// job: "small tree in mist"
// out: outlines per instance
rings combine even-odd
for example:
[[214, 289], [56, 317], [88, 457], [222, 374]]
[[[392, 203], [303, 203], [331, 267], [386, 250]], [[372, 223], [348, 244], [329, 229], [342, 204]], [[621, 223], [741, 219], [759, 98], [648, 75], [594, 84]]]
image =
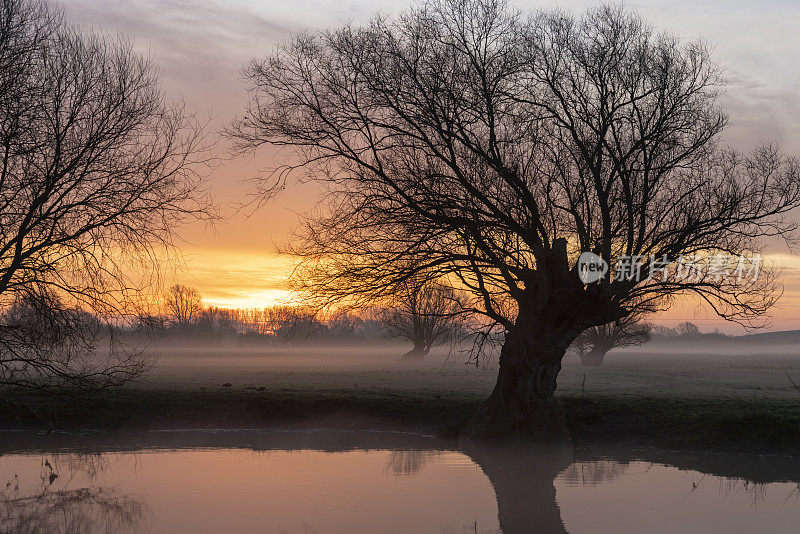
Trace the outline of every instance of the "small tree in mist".
[[665, 338], [689, 338], [687, 339], [697, 338], [701, 336], [725, 336], [718, 328], [709, 333], [702, 333], [697, 325], [689, 321], [685, 321], [678, 324], [674, 327], [669, 327], [662, 325], [656, 325], [652, 326], [652, 333], [657, 336]]
[[40, 0], [1, 0], [0, 5], [0, 304], [3, 320], [0, 330], [0, 384], [54, 389], [60, 386], [93, 387], [117, 384], [139, 374], [146, 367], [144, 355], [98, 335], [97, 323], [90, 316], [117, 323], [134, 314], [141, 290], [152, 287], [157, 258], [171, 246], [173, 232], [185, 217], [208, 213], [194, 159], [201, 142], [201, 130], [180, 105], [167, 104], [158, 86], [158, 75], [149, 60], [134, 52], [125, 40], [86, 33], [66, 22], [61, 11]]
[[698, 326], [693, 323], [686, 321], [678, 324], [675, 329], [676, 335], [682, 337], [692, 337], [700, 335], [700, 330]]
[[165, 297], [165, 307], [170, 318], [174, 326], [181, 329], [186, 329], [194, 324], [201, 316], [203, 312], [201, 295], [196, 288], [179, 284], [173, 284], [167, 291]]
[[[327, 194], [319, 208], [308, 216], [288, 248], [301, 260], [294, 276], [300, 286], [326, 295], [326, 301], [371, 302], [389, 297], [397, 286], [422, 273], [433, 273], [472, 294], [464, 310], [485, 317], [504, 334], [497, 384], [487, 402], [462, 430], [466, 436], [565, 432], [564, 417], [554, 395], [563, 355], [585, 329], [668, 307], [676, 295], [690, 294], [705, 301], [723, 318], [755, 326], [776, 299], [775, 273], [763, 268], [759, 277], [716, 276], [709, 268], [685, 278], [675, 269], [661, 270], [648, 259], [675, 261], [686, 254], [707, 262], [719, 255], [748, 255], [758, 250], [763, 236], [786, 236], [796, 225], [784, 216], [800, 203], [799, 162], [766, 145], [744, 154], [719, 144], [727, 118], [717, 99], [724, 83], [706, 45], [657, 32], [628, 9], [600, 5], [578, 16], [554, 9], [523, 16], [498, 0], [430, 0], [394, 19], [376, 15], [369, 23], [296, 36], [248, 69], [251, 103], [231, 132], [243, 150], [267, 144], [288, 149], [286, 163], [262, 182], [266, 197], [281, 189], [292, 176], [323, 182]], [[611, 267], [595, 282], [583, 283], [576, 260], [586, 251], [595, 254]], [[614, 268], [628, 258], [640, 277]]]
[[580, 334], [572, 344], [577, 351], [583, 366], [597, 366], [602, 365], [605, 356], [611, 349], [642, 345], [650, 340], [651, 326], [633, 315], [608, 324], [591, 327]]
[[420, 278], [400, 285], [393, 295], [393, 304], [380, 312], [380, 320], [389, 329], [390, 335], [401, 336], [413, 342], [413, 348], [403, 356], [403, 360], [422, 360], [432, 348], [453, 341], [457, 338], [463, 312], [463, 304], [452, 287], [442, 285], [436, 282]]

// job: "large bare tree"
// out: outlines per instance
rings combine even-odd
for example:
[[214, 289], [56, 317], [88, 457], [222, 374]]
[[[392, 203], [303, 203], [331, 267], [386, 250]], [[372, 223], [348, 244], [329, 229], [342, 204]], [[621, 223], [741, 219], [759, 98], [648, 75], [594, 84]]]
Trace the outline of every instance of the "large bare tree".
[[[467, 436], [564, 432], [563, 414], [555, 398], [556, 381], [566, 349], [583, 330], [641, 312], [664, 309], [676, 295], [691, 294], [706, 301], [722, 318], [752, 324], [775, 302], [775, 275], [765, 269], [757, 276], [720, 276], [719, 258], [757, 252], [764, 236], [781, 236], [795, 228], [785, 214], [800, 203], [798, 162], [767, 145], [744, 154], [720, 145], [727, 118], [717, 99], [724, 83], [706, 45], [655, 31], [636, 14], [621, 7], [600, 5], [578, 16], [555, 9], [522, 16], [498, 0], [433, 0], [393, 18], [377, 16], [366, 24], [295, 36], [271, 55], [250, 65], [251, 104], [231, 130], [244, 150], [267, 144], [285, 148], [286, 160], [264, 181], [263, 194], [271, 194], [295, 176], [321, 181], [328, 193], [319, 209], [307, 217], [290, 248], [302, 260], [295, 276], [309, 287], [321, 287], [330, 299], [368, 300], [389, 293], [419, 272], [435, 272], [472, 293], [469, 311], [486, 317], [505, 331], [496, 389], [463, 430]], [[582, 253], [593, 253], [611, 267], [597, 280], [584, 282], [577, 262]], [[661, 269], [663, 260], [675, 262], [687, 256], [706, 263], [697, 276], [683, 277], [680, 269]]]
[[174, 232], [184, 218], [209, 213], [197, 165], [203, 163], [202, 129], [182, 105], [169, 103], [159, 88], [159, 75], [149, 59], [135, 52], [125, 39], [88, 33], [66, 21], [62, 12], [43, 0], [4, 0], [0, 1], [0, 269], [0, 306], [4, 311], [0, 334], [0, 384], [50, 388], [61, 384], [73, 387], [119, 383], [141, 372], [143, 361], [118, 347], [100, 347], [110, 336], [97, 334], [96, 319], [117, 324], [132, 313], [142, 289], [149, 289], [159, 259], [172, 247]]

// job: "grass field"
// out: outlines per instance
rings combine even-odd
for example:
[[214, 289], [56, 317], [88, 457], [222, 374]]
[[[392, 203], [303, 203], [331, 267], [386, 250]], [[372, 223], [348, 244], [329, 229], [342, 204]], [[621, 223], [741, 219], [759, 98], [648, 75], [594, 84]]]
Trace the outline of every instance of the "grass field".
[[[397, 429], [451, 435], [491, 391], [496, 375], [496, 364], [483, 368], [448, 362], [445, 354], [435, 354], [420, 364], [396, 361], [405, 347], [389, 344], [369, 347], [303, 347], [275, 349], [193, 348], [161, 349], [156, 367], [145, 378], [121, 390], [106, 392], [93, 398], [49, 398], [27, 392], [7, 392], [3, 395], [31, 409], [0, 411], [0, 424], [6, 428], [37, 427], [99, 429], [136, 428], [238, 428], [271, 426]], [[700, 352], [652, 346], [645, 350], [610, 353], [606, 364], [598, 368], [582, 368], [574, 356], [566, 357], [558, 389], [574, 439], [586, 442], [624, 442], [631, 445], [735, 451], [800, 453], [800, 394], [788, 377], [800, 384], [800, 360], [791, 347]]]
[[[158, 364], [141, 383], [141, 387], [174, 388], [215, 388], [229, 382], [232, 388], [263, 387], [271, 391], [289, 390], [320, 391], [380, 391], [488, 395], [493, 387], [497, 372], [496, 364], [492, 363], [486, 368], [479, 368], [459, 362], [449, 363], [445, 354], [433, 354], [421, 363], [400, 362], [396, 359], [406, 348], [399, 345], [388, 344], [372, 347], [300, 347], [293, 349], [160, 349]], [[690, 348], [652, 345], [638, 350], [610, 352], [604, 366], [593, 368], [581, 367], [576, 356], [568, 355], [559, 376], [558, 393], [564, 394], [662, 395], [684, 397], [738, 397], [800, 400], [800, 394], [788, 377], [800, 385], [800, 347], [782, 346], [761, 348], [751, 345], [735, 353], [736, 347], [721, 347], [693, 353]]]

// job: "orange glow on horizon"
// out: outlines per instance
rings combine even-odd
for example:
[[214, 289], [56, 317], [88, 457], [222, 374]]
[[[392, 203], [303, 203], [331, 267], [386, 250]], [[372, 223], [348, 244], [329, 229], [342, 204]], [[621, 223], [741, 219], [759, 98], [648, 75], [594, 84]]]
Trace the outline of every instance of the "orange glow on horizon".
[[286, 280], [291, 271], [292, 261], [289, 257], [267, 252], [231, 250], [194, 249], [184, 253], [185, 269], [175, 278], [177, 282], [196, 287], [201, 293], [204, 305], [225, 308], [262, 308], [286, 304], [292, 304], [295, 300], [286, 285]]
[[[204, 305], [225, 308], [263, 308], [278, 305], [298, 304], [298, 299], [287, 289], [286, 280], [292, 269], [293, 261], [290, 257], [273, 252], [253, 250], [221, 250], [209, 249], [194, 249], [184, 252], [185, 268], [176, 278], [177, 282], [197, 287], [203, 298]], [[772, 311], [769, 330], [791, 330], [800, 328], [800, 268], [800, 256], [783, 253], [764, 254], [765, 261], [781, 269], [780, 280], [784, 287], [784, 293]], [[721, 320], [710, 308], [693, 299], [684, 299], [673, 304], [670, 309], [651, 318], [652, 323], [673, 326], [683, 321], [690, 321], [698, 325], [702, 331], [711, 331], [717, 328], [727, 333], [744, 333], [743, 327]]]

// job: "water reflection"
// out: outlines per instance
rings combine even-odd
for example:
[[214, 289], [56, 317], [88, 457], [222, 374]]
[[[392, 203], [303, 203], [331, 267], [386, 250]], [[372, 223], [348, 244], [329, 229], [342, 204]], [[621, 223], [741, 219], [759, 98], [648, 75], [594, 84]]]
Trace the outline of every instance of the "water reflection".
[[608, 459], [603, 459], [594, 461], [574, 461], [560, 474], [559, 478], [574, 485], [583, 485], [596, 486], [601, 483], [607, 481], [612, 480], [624, 474], [629, 468], [630, 464]]
[[566, 444], [525, 444], [513, 443], [500, 446], [481, 443], [464, 444], [463, 449], [483, 471], [492, 483], [496, 496], [500, 529], [505, 534], [540, 532], [554, 533], [565, 532], [553, 482], [558, 473], [569, 466], [573, 457], [572, 447]]
[[138, 499], [118, 492], [114, 488], [95, 486], [72, 488], [60, 487], [60, 479], [65, 476], [71, 481], [76, 472], [83, 471], [96, 475], [97, 463], [103, 460], [102, 455], [93, 455], [88, 459], [82, 456], [67, 456], [63, 471], [56, 461], [49, 458], [42, 458], [38, 481], [31, 479], [32, 472], [14, 474], [0, 490], [0, 534], [65, 534], [103, 532], [110, 533], [143, 532], [148, 530], [146, 505]]
[[406, 434], [319, 432], [179, 432], [122, 437], [98, 435], [94, 447], [87, 436], [13, 438], [0, 458], [0, 533], [101, 532], [429, 532], [436, 533], [601, 532], [748, 531], [793, 532], [800, 519], [800, 459], [574, 449], [568, 445], [557, 445], [456, 443]]
[[395, 450], [390, 452], [386, 467], [386, 470], [397, 476], [408, 476], [417, 474], [425, 465], [430, 458], [434, 458], [439, 455], [442, 451], [410, 450]]

